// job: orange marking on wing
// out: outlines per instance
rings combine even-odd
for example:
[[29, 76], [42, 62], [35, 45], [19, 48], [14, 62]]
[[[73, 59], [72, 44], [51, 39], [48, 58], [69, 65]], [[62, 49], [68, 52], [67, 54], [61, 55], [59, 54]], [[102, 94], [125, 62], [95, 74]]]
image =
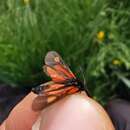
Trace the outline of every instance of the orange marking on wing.
[[58, 90], [52, 91], [46, 93], [44, 94], [48, 96], [49, 95], [58, 95], [56, 96], [61, 95], [66, 95], [76, 93], [78, 90], [79, 92], [79, 89], [75, 87], [71, 86], [70, 87], [62, 88]]
[[62, 72], [64, 74], [69, 78], [74, 78], [76, 76], [71, 72], [67, 70], [67, 69], [60, 65], [55, 65], [54, 68], [58, 71]]
[[47, 92], [59, 89], [64, 87], [64, 84], [52, 84], [54, 85], [49, 85], [44, 88], [43, 91], [43, 92]]
[[57, 97], [55, 96], [51, 96], [47, 98], [47, 103], [50, 103], [57, 99]]
[[79, 89], [75, 87], [71, 89], [68, 93], [69, 94], [73, 94], [79, 91]]
[[59, 75], [56, 71], [49, 67], [46, 67], [48, 75], [52, 78], [52, 80], [56, 82], [63, 81], [66, 79], [61, 75]]

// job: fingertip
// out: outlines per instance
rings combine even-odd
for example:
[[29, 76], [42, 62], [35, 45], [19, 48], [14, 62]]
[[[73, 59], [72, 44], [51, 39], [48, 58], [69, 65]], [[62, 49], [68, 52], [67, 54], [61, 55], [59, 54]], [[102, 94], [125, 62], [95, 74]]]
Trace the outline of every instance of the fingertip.
[[95, 130], [103, 130], [105, 129], [110, 130], [114, 130], [114, 128], [109, 118], [103, 108], [95, 101], [87, 96], [83, 94], [75, 94], [62, 99], [49, 107], [43, 110], [41, 117], [41, 119], [40, 130], [45, 130], [43, 129], [50, 130], [55, 130], [72, 129], [77, 130], [81, 129], [84, 130], [88, 129]]

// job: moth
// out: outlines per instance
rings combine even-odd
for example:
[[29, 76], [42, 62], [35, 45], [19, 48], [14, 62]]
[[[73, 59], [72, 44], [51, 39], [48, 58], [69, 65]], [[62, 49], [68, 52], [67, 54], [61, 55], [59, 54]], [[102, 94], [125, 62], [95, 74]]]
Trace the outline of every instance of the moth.
[[68, 95], [70, 95], [79, 92], [83, 90], [90, 96], [89, 92], [85, 88], [84, 84], [79, 80], [64, 62], [61, 57], [58, 53], [54, 51], [49, 51], [45, 57], [45, 64], [43, 67], [44, 72], [49, 76], [52, 80], [46, 83], [44, 83], [32, 89], [32, 91], [38, 95], [34, 100], [32, 104], [32, 106], [33, 110], [38, 111], [43, 109], [59, 100]]

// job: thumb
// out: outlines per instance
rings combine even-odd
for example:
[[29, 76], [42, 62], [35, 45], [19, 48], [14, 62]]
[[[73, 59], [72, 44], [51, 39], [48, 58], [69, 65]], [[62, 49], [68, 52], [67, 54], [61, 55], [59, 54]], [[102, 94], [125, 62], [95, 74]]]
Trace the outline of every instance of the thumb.
[[[34, 130], [37, 130], [36, 127], [38, 128], [39, 126], [40, 130], [80, 130], [78, 129], [87, 130], [114, 130], [114, 128], [111, 121], [108, 116], [104, 110], [97, 102], [90, 98], [85, 95], [85, 96], [82, 94], [76, 94], [74, 95], [68, 96], [63, 99], [62, 99], [49, 107], [43, 110], [42, 114], [41, 115], [41, 120], [37, 121], [36, 125], [37, 125]], [[39, 122], [41, 123], [38, 123]]]

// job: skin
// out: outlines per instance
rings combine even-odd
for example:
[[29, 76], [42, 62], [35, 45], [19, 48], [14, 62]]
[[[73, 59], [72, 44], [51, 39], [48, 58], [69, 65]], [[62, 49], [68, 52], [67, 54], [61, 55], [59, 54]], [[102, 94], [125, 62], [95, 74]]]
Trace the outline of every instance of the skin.
[[48, 107], [41, 112], [36, 112], [32, 111], [31, 106], [33, 100], [36, 96], [35, 94], [31, 93], [26, 97], [25, 96], [24, 100], [19, 103], [13, 110], [8, 118], [1, 127], [0, 130], [50, 130], [80, 130], [78, 129], [87, 130], [114, 130], [114, 128], [108, 116], [102, 107], [97, 102], [85, 95], [81, 93], [75, 94], [64, 98]]
[[[32, 125], [34, 124], [37, 119], [39, 115], [39, 112], [34, 112], [31, 107], [33, 99], [37, 96], [36, 95], [32, 93], [31, 93], [23, 99], [17, 106], [13, 109], [8, 118], [4, 123], [2, 127], [3, 127], [7, 128], [5, 130], [30, 130], [32, 129]], [[4, 130], [4, 129], [1, 128], [0, 130]]]

